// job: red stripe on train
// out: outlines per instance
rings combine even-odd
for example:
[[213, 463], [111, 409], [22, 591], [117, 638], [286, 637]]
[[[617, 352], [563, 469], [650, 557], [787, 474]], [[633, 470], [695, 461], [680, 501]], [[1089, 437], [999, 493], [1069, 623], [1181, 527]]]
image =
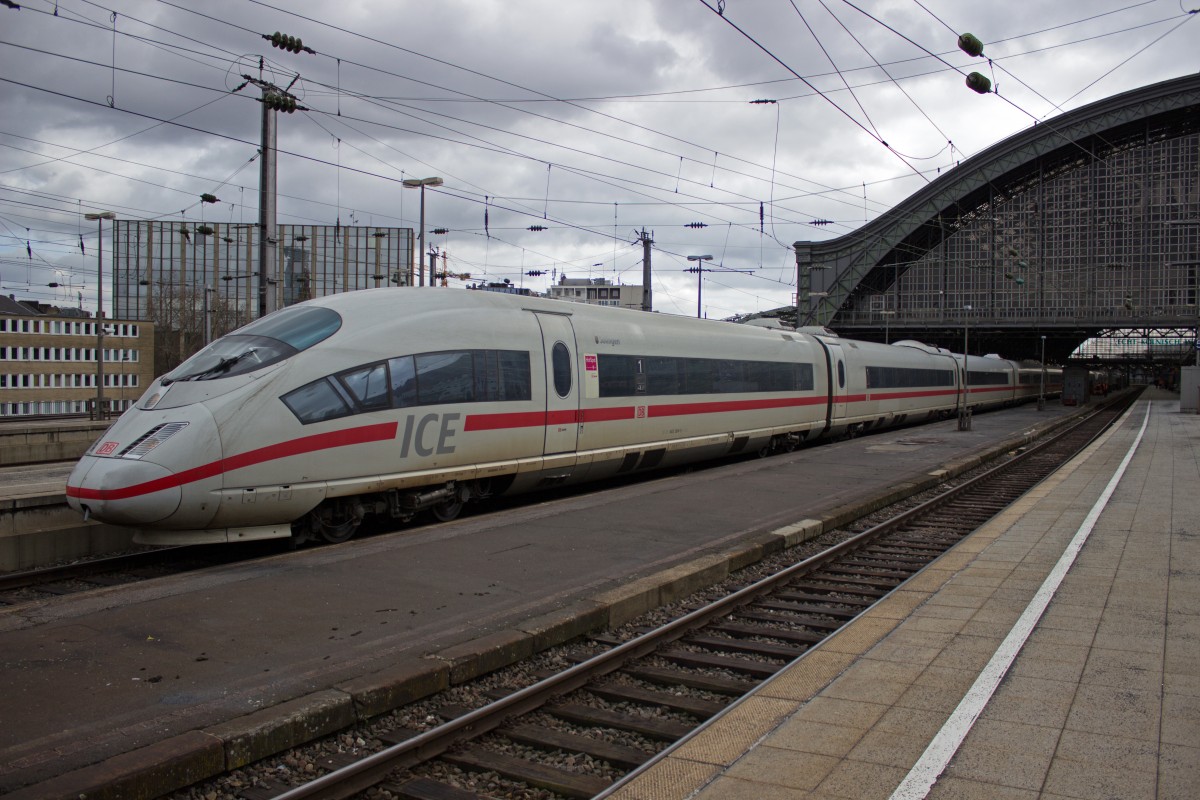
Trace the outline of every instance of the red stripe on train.
[[158, 479], [118, 489], [88, 489], [67, 485], [66, 495], [82, 499], [118, 500], [151, 493], [212, 477], [219, 474], [278, 459], [341, 447], [394, 439], [399, 422], [387, 422], [313, 435], [275, 444], [249, 451]]
[[[162, 478], [118, 489], [99, 490], [67, 485], [66, 495], [82, 499], [118, 500], [160, 491], [269, 461], [346, 446], [384, 441], [395, 438], [399, 422], [387, 422], [313, 435], [271, 445], [229, 457]], [[626, 420], [636, 418], [637, 406], [623, 406], [573, 410], [565, 410], [466, 415], [463, 432]], [[747, 400], [702, 402], [647, 406], [645, 413], [650, 417], [663, 417], [800, 407], [826, 404], [825, 396], [808, 396]], [[934, 391], [877, 395], [846, 395], [834, 397], [834, 403], [851, 403], [877, 399], [928, 396], [950, 393]], [[1011, 390], [1009, 386], [971, 387], [971, 393]]]

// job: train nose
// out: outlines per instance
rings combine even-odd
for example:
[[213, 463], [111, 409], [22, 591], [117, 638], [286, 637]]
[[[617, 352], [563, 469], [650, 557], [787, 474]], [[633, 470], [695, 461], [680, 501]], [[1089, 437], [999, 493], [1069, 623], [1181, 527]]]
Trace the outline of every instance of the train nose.
[[161, 526], [186, 527], [199, 526], [214, 513], [213, 506], [204, 502], [204, 495], [220, 478], [205, 472], [204, 467], [220, 461], [220, 440], [211, 414], [199, 403], [184, 408], [148, 412], [140, 411], [125, 415], [105, 433], [79, 462], [67, 481], [66, 492], [69, 504], [78, 511], [103, 522], [140, 528]]
[[85, 456], [77, 465], [67, 482], [67, 498], [70, 506], [92, 518], [108, 523], [135, 526], [152, 524], [166, 519], [177, 511], [181, 503], [182, 490], [175, 474], [161, 465], [140, 461], [129, 461], [122, 459]]

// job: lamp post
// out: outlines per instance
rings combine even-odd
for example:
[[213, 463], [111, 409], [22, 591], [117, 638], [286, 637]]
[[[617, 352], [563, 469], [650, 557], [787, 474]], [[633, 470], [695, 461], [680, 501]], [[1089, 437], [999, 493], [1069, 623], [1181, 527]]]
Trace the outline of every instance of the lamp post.
[[704, 270], [703, 262], [712, 260], [713, 255], [690, 255], [685, 258], [689, 261], [697, 262], [696, 266], [688, 269], [688, 271], [695, 271], [698, 276], [697, 311], [697, 318], [701, 318], [702, 275]]
[[1045, 408], [1045, 379], [1046, 375], [1045, 350], [1046, 336], [1041, 334], [1041, 370], [1039, 396], [1037, 407], [1038, 411], [1043, 411]]
[[[415, 251], [420, 260], [419, 273], [420, 287], [425, 285], [424, 277], [425, 213], [425, 186], [441, 186], [445, 182], [439, 177], [428, 177], [420, 179], [404, 179], [401, 184], [406, 188], [420, 188], [421, 192], [420, 207], [420, 234], [419, 243]], [[433, 285], [432, 277], [429, 285]]]
[[885, 344], [890, 344], [890, 329], [889, 325], [890, 321], [890, 317], [896, 314], [896, 312], [892, 310], [883, 310], [879, 313], [884, 317], [885, 325]]
[[969, 366], [968, 362], [969, 320], [969, 313], [972, 309], [972, 305], [964, 305], [964, 313], [963, 378], [963, 402], [960, 407], [958, 421], [958, 431], [971, 431], [971, 417], [969, 405]]
[[204, 346], [210, 345], [212, 338], [212, 323], [211, 319], [212, 309], [209, 302], [209, 293], [215, 293], [217, 289], [210, 287], [203, 287], [204, 342]]
[[98, 419], [106, 419], [106, 414], [104, 408], [104, 349], [103, 294], [103, 266], [102, 255], [103, 249], [102, 224], [104, 220], [115, 220], [116, 216], [114, 212], [108, 211], [84, 214], [87, 221], [97, 221], [98, 229], [98, 269], [97, 302], [97, 378], [96, 411]]

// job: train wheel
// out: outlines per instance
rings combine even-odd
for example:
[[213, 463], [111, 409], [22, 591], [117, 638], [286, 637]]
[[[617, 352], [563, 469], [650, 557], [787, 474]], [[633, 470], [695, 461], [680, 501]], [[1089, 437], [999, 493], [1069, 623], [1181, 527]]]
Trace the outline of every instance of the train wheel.
[[440, 522], [448, 522], [457, 518], [465, 505], [461, 500], [451, 500], [432, 507], [430, 510], [434, 517]]
[[340, 525], [325, 525], [321, 527], [320, 532], [321, 537], [325, 542], [334, 544], [344, 542], [353, 537], [358, 527], [358, 520], [350, 520]]
[[362, 513], [354, 513], [359, 510], [340, 504], [330, 508], [314, 510], [311, 514], [312, 526], [313, 530], [318, 533], [323, 541], [334, 544], [347, 541], [355, 534], [362, 520]]

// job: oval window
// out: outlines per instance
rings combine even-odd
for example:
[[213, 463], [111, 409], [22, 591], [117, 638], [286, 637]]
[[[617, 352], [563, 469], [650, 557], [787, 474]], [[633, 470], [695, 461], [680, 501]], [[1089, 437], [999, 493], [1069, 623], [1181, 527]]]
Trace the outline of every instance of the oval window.
[[845, 373], [844, 362], [838, 360], [838, 380], [839, 388], [845, 388]]
[[552, 349], [552, 363], [553, 379], [555, 390], [559, 397], [566, 398], [570, 393], [572, 388], [571, 359], [569, 350], [563, 342], [557, 342]]

